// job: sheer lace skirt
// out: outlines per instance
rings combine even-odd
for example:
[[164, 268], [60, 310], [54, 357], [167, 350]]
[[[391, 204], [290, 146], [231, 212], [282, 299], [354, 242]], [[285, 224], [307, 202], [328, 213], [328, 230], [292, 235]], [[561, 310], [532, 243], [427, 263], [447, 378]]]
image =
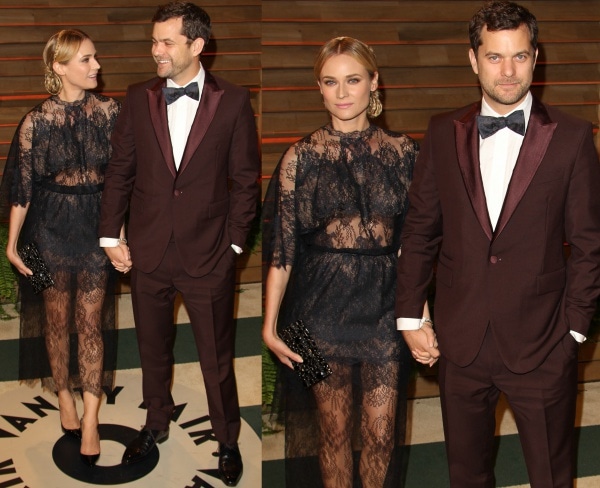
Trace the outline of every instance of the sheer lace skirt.
[[116, 359], [115, 306], [114, 294], [115, 276], [109, 269], [101, 269], [94, 272], [83, 270], [77, 273], [53, 272], [54, 285], [37, 296], [23, 277], [20, 281], [21, 312], [20, 316], [19, 379], [27, 384], [33, 385], [41, 378], [43, 388], [53, 392], [64, 389], [79, 392], [89, 392], [99, 397], [102, 393], [102, 388], [112, 388]]
[[281, 371], [285, 392], [284, 407], [286, 488], [325, 487], [348, 488], [386, 487], [400, 487], [404, 485], [406, 459], [404, 449], [406, 422], [406, 390], [410, 365], [408, 356], [402, 362], [342, 364], [330, 361], [334, 374], [310, 390], [304, 390], [292, 371]]
[[401, 487], [405, 473], [403, 456], [406, 419], [406, 388], [411, 365], [409, 353], [400, 333], [395, 329], [394, 307], [396, 254], [368, 255], [308, 250], [297, 263], [284, 301], [281, 324], [302, 318], [334, 371], [333, 375], [309, 390], [305, 390], [295, 374], [283, 366], [280, 373], [285, 429], [286, 487], [294, 487]]

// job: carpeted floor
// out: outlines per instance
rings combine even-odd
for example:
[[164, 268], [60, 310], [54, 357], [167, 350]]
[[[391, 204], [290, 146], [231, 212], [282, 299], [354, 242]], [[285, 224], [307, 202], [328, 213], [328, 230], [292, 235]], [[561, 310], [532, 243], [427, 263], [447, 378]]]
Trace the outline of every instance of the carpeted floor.
[[[104, 397], [100, 412], [101, 456], [95, 469], [84, 466], [79, 459], [78, 445], [62, 435], [55, 396], [37, 387], [22, 386], [17, 382], [18, 318], [0, 322], [0, 487], [54, 488], [89, 487], [104, 485], [147, 488], [224, 487], [217, 475], [217, 459], [213, 454], [217, 447], [209, 422], [202, 378], [188, 317], [184, 307], [179, 305], [176, 312], [177, 336], [175, 347], [175, 359], [173, 396], [177, 406], [168, 441], [160, 445], [155, 454], [143, 462], [132, 466], [120, 466], [120, 460], [125, 446], [144, 421], [145, 415], [141, 406], [141, 374], [129, 294], [118, 297], [118, 369], [113, 390]], [[244, 461], [244, 474], [238, 487], [255, 488], [261, 486], [261, 429], [260, 406], [261, 400], [260, 369], [261, 284], [242, 285], [238, 290], [236, 308], [237, 337], [235, 366], [243, 421], [240, 446]], [[77, 405], [80, 413], [82, 408], [80, 399]]]
[[[42, 389], [22, 386], [16, 381], [18, 345], [18, 318], [0, 322], [0, 487], [37, 488], [73, 488], [106, 485], [134, 488], [220, 488], [224, 486], [216, 476], [215, 440], [211, 436], [201, 375], [187, 315], [183, 306], [179, 306], [176, 313], [177, 333], [173, 393], [177, 406], [177, 415], [172, 423], [170, 440], [160, 445], [155, 457], [134, 467], [120, 467], [120, 459], [126, 443], [143, 422], [144, 413], [141, 407], [141, 377], [129, 296], [124, 294], [118, 300], [118, 368], [114, 389], [103, 401], [101, 412], [102, 455], [97, 467], [91, 470], [81, 464], [77, 455], [78, 447], [61, 435], [55, 397]], [[261, 284], [245, 285], [239, 290], [237, 308], [236, 370], [243, 421], [240, 442], [245, 468], [239, 488], [283, 488], [282, 434], [265, 435], [261, 443], [261, 360], [260, 356]], [[409, 406], [406, 488], [448, 487], [439, 404], [439, 398], [412, 400]], [[578, 433], [578, 477], [575, 488], [595, 488], [600, 486], [600, 383], [580, 384], [577, 421]], [[499, 487], [529, 487], [514, 422], [509, 409], [502, 403], [498, 411], [498, 441], [497, 478]]]
[[[443, 437], [439, 398], [430, 398], [410, 401], [408, 414], [407, 449], [408, 462], [405, 488], [449, 488]], [[578, 448], [577, 478], [574, 488], [600, 488], [600, 382], [579, 384], [577, 420]], [[514, 420], [505, 401], [501, 401], [497, 414], [497, 431], [498, 451], [496, 465], [497, 487], [525, 488], [529, 486], [526, 470]], [[283, 433], [263, 435], [263, 488], [281, 488], [285, 486], [283, 471]]]

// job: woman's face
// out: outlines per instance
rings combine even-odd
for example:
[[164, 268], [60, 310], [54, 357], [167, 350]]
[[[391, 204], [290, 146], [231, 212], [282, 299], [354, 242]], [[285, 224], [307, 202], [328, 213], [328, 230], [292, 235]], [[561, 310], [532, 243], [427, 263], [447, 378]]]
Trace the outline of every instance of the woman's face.
[[54, 70], [61, 78], [63, 85], [63, 89], [61, 92], [69, 93], [92, 89], [96, 88], [98, 83], [97, 76], [100, 69], [100, 65], [96, 58], [96, 51], [93, 42], [88, 39], [84, 39], [81, 44], [77, 53], [67, 63], [63, 64], [55, 62], [53, 66]]
[[377, 89], [378, 72], [376, 72], [372, 79], [364, 66], [350, 55], [344, 54], [339, 54], [331, 57], [324, 63], [318, 83], [324, 101], [324, 105], [331, 115], [334, 129], [346, 132], [356, 130], [364, 130], [368, 125], [366, 111], [369, 104], [370, 92]]

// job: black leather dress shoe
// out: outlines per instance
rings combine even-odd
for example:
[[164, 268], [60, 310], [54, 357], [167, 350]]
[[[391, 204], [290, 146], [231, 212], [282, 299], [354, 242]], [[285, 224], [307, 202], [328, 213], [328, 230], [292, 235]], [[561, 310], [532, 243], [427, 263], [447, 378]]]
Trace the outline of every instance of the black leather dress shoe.
[[218, 471], [221, 481], [228, 486], [236, 486], [241, 478], [243, 470], [243, 465], [241, 455], [237, 444], [230, 446], [219, 442], [219, 454]]
[[122, 458], [122, 464], [127, 465], [141, 461], [143, 459], [151, 452], [155, 445], [163, 442], [167, 440], [169, 435], [169, 430], [164, 430], [164, 431], [148, 429], [144, 427], [133, 441], [130, 442], [125, 451]]

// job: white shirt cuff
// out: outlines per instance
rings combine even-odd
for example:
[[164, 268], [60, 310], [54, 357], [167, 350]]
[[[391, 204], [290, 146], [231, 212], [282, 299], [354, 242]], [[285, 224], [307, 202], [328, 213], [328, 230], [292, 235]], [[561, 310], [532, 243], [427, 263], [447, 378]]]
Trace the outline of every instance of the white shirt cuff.
[[[119, 239], [115, 238], [109, 238], [103, 237], [99, 239], [99, 243], [100, 247], [117, 247], [119, 244]], [[235, 254], [240, 254], [244, 251], [240, 247], [234, 244], [231, 244], [232, 249], [237, 253]]]
[[99, 239], [99, 246], [102, 247], [117, 247], [119, 244], [119, 239], [117, 238], [112, 238], [102, 237], [100, 238]]
[[585, 336], [573, 330], [570, 330], [570, 333], [573, 337], [578, 343], [581, 343], [585, 342], [586, 338]]
[[396, 319], [397, 330], [417, 330], [421, 328], [421, 318], [409, 318], [401, 317]]

